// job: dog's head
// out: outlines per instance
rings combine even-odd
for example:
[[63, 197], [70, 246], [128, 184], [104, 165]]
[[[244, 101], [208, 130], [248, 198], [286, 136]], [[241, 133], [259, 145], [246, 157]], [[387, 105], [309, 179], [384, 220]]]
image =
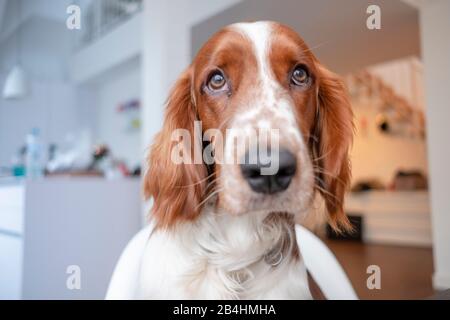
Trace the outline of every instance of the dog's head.
[[350, 179], [350, 171], [348, 153], [353, 133], [352, 114], [346, 89], [340, 79], [321, 65], [301, 38], [290, 28], [274, 22], [236, 23], [223, 29], [213, 36], [201, 49], [193, 62], [177, 81], [169, 97], [163, 127], [152, 147], [145, 179], [145, 195], [154, 199], [153, 214], [160, 226], [169, 227], [179, 221], [195, 219], [207, 203], [228, 214], [241, 215], [251, 212], [266, 214], [273, 212], [286, 212], [298, 215], [307, 211], [316, 190], [320, 193], [325, 201], [331, 224], [337, 229], [348, 227], [348, 221], [343, 211], [343, 198]]

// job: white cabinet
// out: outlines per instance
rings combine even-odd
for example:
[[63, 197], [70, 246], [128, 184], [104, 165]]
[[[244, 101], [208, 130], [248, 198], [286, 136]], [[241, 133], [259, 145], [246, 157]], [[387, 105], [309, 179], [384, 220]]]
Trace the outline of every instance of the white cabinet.
[[0, 300], [11, 299], [20, 299], [21, 297], [22, 262], [23, 244], [22, 238], [15, 236], [0, 233]]
[[[109, 280], [115, 264], [121, 252], [128, 241], [142, 226], [140, 181], [136, 179], [118, 180], [111, 181], [98, 178], [54, 178], [34, 181], [0, 181], [0, 299], [103, 299]], [[72, 289], [67, 286], [67, 280], [71, 275], [68, 271], [72, 265], [80, 270], [81, 289]]]
[[25, 190], [22, 183], [14, 183], [14, 181], [9, 181], [2, 185], [0, 181], [0, 231], [6, 231], [9, 233], [18, 234], [22, 234], [23, 230], [23, 216], [24, 198]]
[[347, 195], [345, 205], [345, 209], [348, 214], [358, 214], [363, 216], [364, 239], [366, 242], [377, 243], [401, 245], [421, 246], [428, 247], [432, 245], [431, 216], [428, 191], [368, 191], [368, 192], [352, 193]]
[[0, 299], [21, 299], [21, 293], [22, 267], [23, 249], [23, 218], [24, 196], [24, 188], [22, 184], [7, 180], [3, 184], [0, 188]]

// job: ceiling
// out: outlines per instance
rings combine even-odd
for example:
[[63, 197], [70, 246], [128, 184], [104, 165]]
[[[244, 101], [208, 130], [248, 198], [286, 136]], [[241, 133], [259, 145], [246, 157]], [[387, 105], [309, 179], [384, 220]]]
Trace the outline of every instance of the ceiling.
[[[215, 31], [228, 24], [241, 21], [274, 20], [287, 24], [296, 30], [305, 40], [320, 60], [335, 71], [344, 74], [372, 64], [412, 55], [420, 56], [420, 42], [418, 9], [400, 0], [317, 0], [313, 1], [301, 0], [245, 0], [196, 25], [192, 29], [192, 54], [194, 55], [200, 47]], [[381, 30], [369, 30], [366, 26], [366, 20], [368, 16], [366, 9], [371, 4], [378, 4], [381, 9]]]
[[74, 1], [68, 0], [19, 0], [0, 0], [0, 43], [16, 32], [21, 25], [32, 19], [36, 20], [40, 19], [63, 22], [67, 19], [66, 7]]

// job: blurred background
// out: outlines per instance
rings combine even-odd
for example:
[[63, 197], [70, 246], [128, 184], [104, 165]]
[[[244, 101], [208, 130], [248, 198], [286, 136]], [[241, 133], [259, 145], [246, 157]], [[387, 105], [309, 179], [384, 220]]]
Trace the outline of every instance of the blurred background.
[[[144, 225], [148, 208], [141, 196], [141, 169], [149, 143], [162, 124], [164, 102], [170, 87], [204, 42], [221, 27], [239, 21], [274, 20], [289, 25], [301, 35], [322, 63], [345, 79], [350, 92], [355, 115], [356, 135], [352, 152], [353, 182], [347, 196], [346, 211], [355, 227], [356, 234], [338, 236], [322, 224], [312, 227], [332, 249], [348, 274], [359, 296], [365, 299], [400, 299], [423, 298], [450, 287], [450, 201], [447, 183], [450, 179], [449, 121], [450, 81], [450, 1], [392, 0], [319, 0], [315, 1], [297, 0], [182, 0], [160, 1], [130, 0], [0, 0], [0, 193], [0, 299], [59, 299], [103, 298], [115, 263], [128, 240]], [[374, 3], [381, 9], [381, 29], [371, 30], [366, 26], [367, 8]], [[366, 284], [370, 264], [381, 268], [381, 289], [370, 290]], [[70, 266], [77, 266], [81, 274], [81, 288], [71, 288], [67, 282], [71, 275]], [[68, 24], [77, 7], [80, 15], [80, 28], [71, 28]]]

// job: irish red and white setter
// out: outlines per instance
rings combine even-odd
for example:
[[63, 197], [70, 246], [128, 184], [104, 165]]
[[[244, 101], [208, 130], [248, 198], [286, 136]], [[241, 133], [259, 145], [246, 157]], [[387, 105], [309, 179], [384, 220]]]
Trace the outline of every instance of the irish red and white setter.
[[[148, 241], [142, 261], [137, 296], [141, 298], [208, 299], [311, 299], [306, 269], [295, 241], [294, 223], [303, 221], [311, 212], [311, 206], [315, 194], [320, 194], [324, 200], [331, 226], [342, 231], [350, 226], [343, 210], [344, 194], [350, 180], [350, 168], [348, 154], [353, 134], [352, 113], [347, 92], [340, 78], [320, 64], [306, 44], [291, 28], [274, 22], [235, 23], [219, 31], [202, 47], [192, 63], [177, 81], [168, 99], [163, 127], [157, 136], [151, 149], [144, 184], [145, 195], [153, 200], [151, 217], [155, 227]], [[173, 140], [173, 132], [179, 128], [192, 134], [193, 143], [185, 145], [184, 153], [189, 154], [212, 146], [212, 158], [222, 155], [225, 160], [235, 155], [242, 160], [254, 156], [255, 148], [239, 149], [233, 141], [236, 135], [227, 134], [231, 129], [239, 130], [238, 138], [261, 129], [275, 129], [278, 134], [277, 155], [277, 171], [263, 174], [264, 163], [256, 156], [256, 162], [243, 161], [189, 162], [175, 163], [171, 155], [177, 142]], [[223, 150], [219, 151], [214, 139], [208, 143], [201, 137], [212, 128], [223, 134]], [[201, 134], [195, 133], [195, 124], [201, 120]]]

